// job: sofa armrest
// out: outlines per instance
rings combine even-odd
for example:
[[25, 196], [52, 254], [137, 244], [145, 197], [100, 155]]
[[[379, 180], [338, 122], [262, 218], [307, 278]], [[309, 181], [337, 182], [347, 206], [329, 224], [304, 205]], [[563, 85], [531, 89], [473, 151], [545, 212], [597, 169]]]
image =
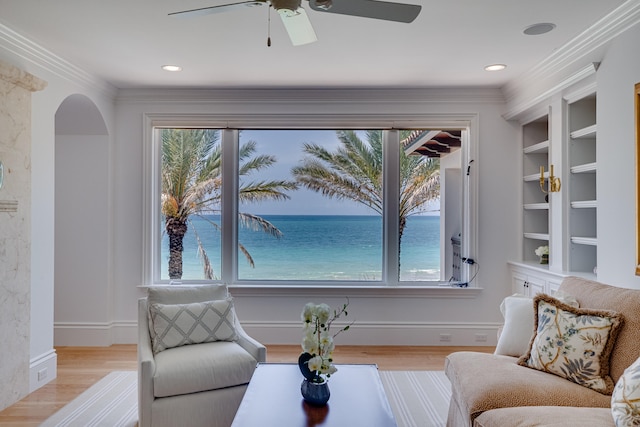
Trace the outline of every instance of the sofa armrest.
[[138, 401], [139, 423], [140, 427], [151, 427], [151, 407], [154, 399], [153, 378], [156, 368], [155, 360], [152, 349], [148, 320], [148, 307], [146, 298], [142, 298], [138, 300]]
[[241, 325], [236, 316], [236, 320], [235, 324], [236, 330], [238, 337], [237, 343], [248, 352], [255, 358], [257, 362], [266, 362], [266, 347], [248, 335], [244, 330]]

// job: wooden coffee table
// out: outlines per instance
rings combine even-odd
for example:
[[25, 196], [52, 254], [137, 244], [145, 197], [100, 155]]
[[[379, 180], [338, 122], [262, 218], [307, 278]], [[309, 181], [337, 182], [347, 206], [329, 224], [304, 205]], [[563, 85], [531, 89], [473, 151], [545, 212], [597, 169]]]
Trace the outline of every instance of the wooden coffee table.
[[330, 378], [329, 385], [331, 395], [328, 404], [323, 407], [314, 407], [304, 402], [300, 390], [303, 377], [296, 364], [281, 364], [259, 363], [255, 371], [231, 427], [255, 427], [259, 426], [296, 427], [322, 426], [327, 427], [355, 427], [359, 426], [376, 427], [398, 427], [386, 396], [376, 365], [336, 365], [339, 371]]

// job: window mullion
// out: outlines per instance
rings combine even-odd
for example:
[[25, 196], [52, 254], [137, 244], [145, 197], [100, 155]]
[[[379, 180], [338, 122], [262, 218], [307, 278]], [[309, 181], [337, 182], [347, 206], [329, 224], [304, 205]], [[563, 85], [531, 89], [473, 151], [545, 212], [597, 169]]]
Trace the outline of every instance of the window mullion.
[[397, 286], [399, 281], [399, 203], [399, 181], [400, 177], [399, 168], [399, 131], [395, 130], [383, 131], [383, 225], [383, 256], [382, 281], [390, 286]]
[[232, 129], [224, 129], [222, 132], [221, 145], [222, 143], [222, 188], [221, 193], [222, 197], [221, 210], [221, 279], [223, 283], [234, 283], [237, 279], [237, 263], [238, 249], [237, 245], [238, 227], [238, 152], [238, 147], [239, 131]]

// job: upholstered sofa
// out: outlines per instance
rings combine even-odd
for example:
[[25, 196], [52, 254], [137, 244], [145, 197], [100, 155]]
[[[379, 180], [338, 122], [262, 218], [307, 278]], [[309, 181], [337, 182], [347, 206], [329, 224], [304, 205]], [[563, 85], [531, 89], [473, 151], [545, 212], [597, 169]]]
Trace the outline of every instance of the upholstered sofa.
[[[529, 341], [529, 353], [519, 356], [470, 352], [455, 352], [446, 358], [445, 371], [452, 384], [452, 395], [446, 427], [477, 427], [584, 426], [612, 427], [616, 425], [612, 413], [612, 391], [598, 391], [555, 374], [524, 366], [530, 359], [539, 329], [534, 326]], [[621, 376], [629, 376], [625, 371], [630, 365], [637, 366], [636, 360], [640, 357], [640, 290], [620, 288], [576, 277], [569, 277], [564, 279], [560, 287], [560, 294], [574, 296], [581, 309], [606, 310], [619, 314], [622, 319], [610, 341], [612, 345], [607, 360], [602, 360], [602, 366], [616, 386], [614, 396], [618, 393]], [[534, 311], [541, 308], [534, 302]], [[538, 318], [534, 315], [537, 327]], [[639, 377], [637, 371], [633, 375]]]
[[181, 286], [150, 287], [148, 297], [139, 300], [138, 334], [138, 369], [139, 427], [206, 426], [227, 427], [231, 424], [258, 362], [266, 362], [266, 348], [246, 334], [236, 316], [232, 300], [225, 285]]

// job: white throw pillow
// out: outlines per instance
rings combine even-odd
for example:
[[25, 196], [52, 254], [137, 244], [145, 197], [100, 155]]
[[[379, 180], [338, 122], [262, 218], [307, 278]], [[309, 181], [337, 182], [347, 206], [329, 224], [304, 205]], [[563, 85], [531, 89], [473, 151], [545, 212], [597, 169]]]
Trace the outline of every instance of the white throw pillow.
[[[148, 305], [159, 304], [184, 304], [208, 301], [221, 300], [230, 296], [226, 284], [207, 284], [205, 285], [172, 285], [152, 286], [148, 288]], [[150, 313], [149, 314], [149, 330], [152, 341], [154, 340], [156, 335]]]
[[152, 341], [154, 354], [167, 349], [185, 345], [219, 341], [233, 341], [237, 339], [237, 333], [235, 329], [235, 315], [232, 298], [221, 300], [184, 304], [163, 304], [153, 303], [149, 307], [152, 328], [155, 333]]
[[504, 317], [504, 324], [495, 350], [495, 354], [518, 357], [524, 354], [528, 351], [530, 341], [534, 331], [534, 311], [532, 298], [519, 294], [515, 294], [504, 299], [500, 305], [500, 309]]
[[640, 358], [625, 370], [623, 375], [618, 380], [613, 391], [611, 403], [612, 415], [617, 427], [635, 426], [640, 425]]
[[[500, 309], [504, 319], [504, 324], [498, 338], [498, 342], [495, 350], [495, 354], [518, 357], [528, 352], [530, 342], [534, 333], [534, 311], [533, 298], [522, 294], [515, 294], [504, 299], [500, 305]], [[557, 291], [553, 296], [564, 303], [577, 308], [578, 303], [575, 297]]]

